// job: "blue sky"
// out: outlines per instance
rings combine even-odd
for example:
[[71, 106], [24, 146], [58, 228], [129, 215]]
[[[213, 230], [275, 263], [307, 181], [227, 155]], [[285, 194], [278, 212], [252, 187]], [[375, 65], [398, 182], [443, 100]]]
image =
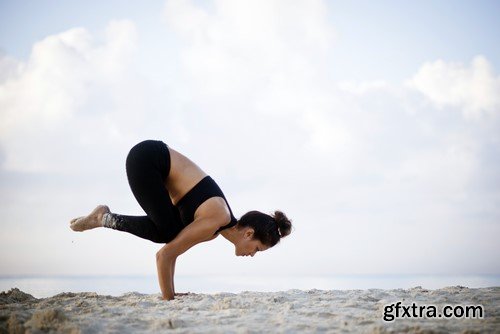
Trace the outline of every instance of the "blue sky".
[[[328, 15], [335, 28], [339, 47], [336, 54], [339, 60], [355, 62], [358, 66], [346, 67], [332, 73], [340, 79], [369, 80], [383, 79], [401, 80], [412, 74], [414, 68], [426, 61], [440, 58], [459, 61], [469, 59], [478, 54], [487, 55], [495, 68], [499, 67], [500, 47], [494, 42], [500, 29], [498, 18], [500, 4], [496, 1], [433, 1], [427, 0], [416, 2], [386, 1], [327, 1]], [[51, 34], [55, 34], [68, 28], [82, 26], [93, 32], [101, 31], [110, 19], [128, 18], [135, 21], [139, 31], [144, 31], [145, 42], [153, 43], [147, 35], [159, 36], [154, 31], [162, 29], [162, 17], [163, 1], [156, 0], [143, 3], [136, 1], [129, 2], [115, 1], [22, 1], [1, 1], [0, 6], [0, 45], [3, 52], [21, 59], [27, 59], [33, 43]], [[372, 62], [365, 61], [367, 54], [371, 56]], [[198, 0], [198, 4], [208, 6]]]
[[234, 258], [232, 247], [221, 238], [190, 250], [179, 263], [178, 272], [188, 274], [264, 273], [297, 275], [312, 274], [499, 274], [500, 171], [500, 48], [497, 42], [499, 3], [494, 1], [427, 1], [411, 2], [381, 1], [191, 1], [173, 0], [140, 2], [96, 1], [0, 1], [0, 223], [4, 231], [0, 237], [0, 267], [5, 274], [135, 274], [155, 272], [153, 256], [159, 245], [105, 229], [76, 234], [67, 227], [69, 219], [86, 213], [99, 203], [108, 204], [115, 213], [142, 214], [127, 186], [123, 163], [129, 148], [145, 138], [159, 138], [190, 157], [219, 182], [237, 217], [252, 209], [269, 212], [280, 208], [294, 220], [295, 230], [281, 245], [248, 261]]

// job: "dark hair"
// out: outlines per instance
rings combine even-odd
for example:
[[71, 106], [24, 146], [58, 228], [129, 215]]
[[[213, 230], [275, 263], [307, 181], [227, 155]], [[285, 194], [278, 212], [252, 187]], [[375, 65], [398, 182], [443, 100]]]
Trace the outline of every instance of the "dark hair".
[[275, 211], [272, 216], [258, 211], [249, 211], [240, 218], [238, 222], [238, 227], [251, 227], [254, 231], [253, 239], [257, 239], [263, 244], [272, 247], [278, 243], [280, 239], [290, 234], [292, 225], [290, 221], [282, 211]]

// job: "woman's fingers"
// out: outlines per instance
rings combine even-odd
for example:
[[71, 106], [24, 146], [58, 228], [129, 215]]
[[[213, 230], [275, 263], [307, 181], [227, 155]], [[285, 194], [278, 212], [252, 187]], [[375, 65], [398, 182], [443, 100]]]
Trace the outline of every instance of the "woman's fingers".
[[175, 296], [180, 296], [191, 295], [194, 293], [188, 292], [184, 293], [175, 293]]

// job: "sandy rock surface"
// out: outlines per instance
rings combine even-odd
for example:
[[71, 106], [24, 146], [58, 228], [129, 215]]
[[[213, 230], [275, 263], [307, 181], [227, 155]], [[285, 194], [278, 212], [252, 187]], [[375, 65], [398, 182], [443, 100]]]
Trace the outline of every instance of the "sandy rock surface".
[[[409, 289], [382, 290], [378, 289], [362, 290], [307, 290], [291, 290], [280, 292], [255, 292], [204, 294], [188, 294], [171, 301], [162, 301], [157, 294], [151, 295], [128, 293], [118, 297], [99, 295], [91, 292], [81, 293], [63, 293], [47, 298], [38, 299], [17, 289], [0, 293], [0, 333], [264, 333], [414, 333], [500, 333], [500, 287], [475, 289], [460, 287], [451, 287], [435, 290], [428, 290], [418, 287]], [[481, 319], [403, 318], [388, 322], [383, 320], [385, 306], [399, 301], [403, 304], [435, 305], [438, 309], [446, 305], [480, 305], [484, 306], [485, 316]]]

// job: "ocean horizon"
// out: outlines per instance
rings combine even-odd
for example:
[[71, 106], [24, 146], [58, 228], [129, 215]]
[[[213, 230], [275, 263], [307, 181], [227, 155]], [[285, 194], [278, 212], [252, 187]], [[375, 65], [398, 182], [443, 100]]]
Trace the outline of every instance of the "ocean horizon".
[[[176, 292], [211, 293], [227, 292], [236, 293], [247, 291], [274, 292], [296, 289], [305, 290], [356, 290], [379, 289], [406, 289], [419, 286], [425, 289], [438, 289], [450, 286], [462, 286], [470, 288], [484, 288], [500, 286], [500, 275], [396, 275], [334, 275], [312, 276], [255, 276], [213, 275], [178, 275], [175, 280]], [[80, 276], [58, 275], [43, 276], [27, 275], [2, 275], [0, 279], [0, 291], [7, 291], [13, 288], [17, 288], [38, 298], [45, 298], [64, 292], [95, 292], [101, 295], [119, 296], [129, 292], [136, 292], [144, 294], [154, 294], [160, 292], [156, 275], [98, 275]]]

